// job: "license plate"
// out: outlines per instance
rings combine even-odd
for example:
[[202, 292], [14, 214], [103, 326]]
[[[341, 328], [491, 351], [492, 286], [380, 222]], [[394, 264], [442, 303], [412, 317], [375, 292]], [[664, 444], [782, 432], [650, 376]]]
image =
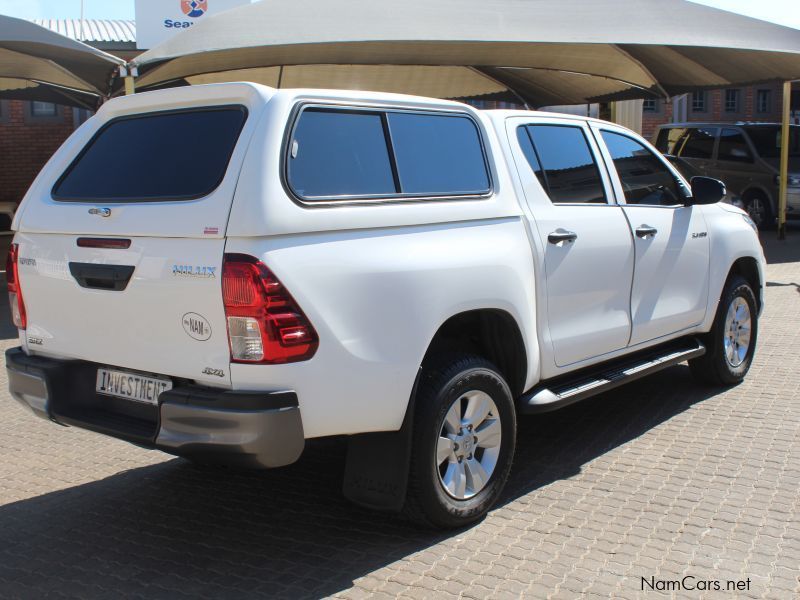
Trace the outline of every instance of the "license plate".
[[96, 391], [98, 393], [150, 404], [157, 405], [159, 393], [172, 389], [173, 385], [171, 380], [145, 376], [138, 374], [124, 371], [112, 370], [100, 368], [97, 372]]

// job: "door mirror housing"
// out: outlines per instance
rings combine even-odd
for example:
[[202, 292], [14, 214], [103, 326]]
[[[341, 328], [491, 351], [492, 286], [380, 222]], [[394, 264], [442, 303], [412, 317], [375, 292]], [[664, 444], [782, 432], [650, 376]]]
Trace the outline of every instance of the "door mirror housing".
[[726, 186], [722, 181], [713, 178], [701, 176], [694, 176], [691, 180], [692, 197], [687, 199], [687, 205], [706, 205], [715, 204], [721, 201], [727, 194]]

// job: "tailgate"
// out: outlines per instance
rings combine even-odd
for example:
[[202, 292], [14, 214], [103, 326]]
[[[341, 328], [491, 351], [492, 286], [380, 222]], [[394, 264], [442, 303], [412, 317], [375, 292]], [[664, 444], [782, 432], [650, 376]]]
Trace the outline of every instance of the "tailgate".
[[76, 235], [18, 233], [14, 241], [19, 244], [19, 277], [28, 318], [26, 334], [28, 352], [62, 358], [74, 358], [114, 366], [194, 380], [208, 385], [226, 387], [230, 385], [228, 340], [221, 290], [221, 267], [225, 239], [198, 239], [131, 237], [129, 249], [79, 248]]
[[19, 244], [19, 280], [28, 316], [27, 349], [31, 353], [86, 360], [112, 366], [189, 379], [211, 385], [229, 387], [229, 351], [221, 288], [221, 270], [227, 224], [242, 163], [260, 113], [271, 97], [267, 90], [242, 83], [139, 94], [109, 101], [61, 147], [44, 168], [25, 197], [17, 217], [15, 242]]

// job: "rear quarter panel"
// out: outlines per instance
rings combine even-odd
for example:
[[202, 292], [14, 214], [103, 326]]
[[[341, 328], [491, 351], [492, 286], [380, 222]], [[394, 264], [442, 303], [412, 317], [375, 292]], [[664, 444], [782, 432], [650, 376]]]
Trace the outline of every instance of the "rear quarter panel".
[[311, 361], [273, 366], [234, 364], [231, 368], [232, 384], [239, 389], [296, 389], [307, 437], [399, 429], [424, 355], [436, 331], [450, 317], [461, 312], [483, 308], [506, 310], [520, 326], [529, 354], [536, 353], [534, 318], [535, 312], [531, 256], [523, 224], [518, 217], [386, 229], [350, 230], [266, 238], [229, 238], [226, 251], [246, 253], [261, 258], [290, 291], [315, 327], [320, 337], [319, 349]]

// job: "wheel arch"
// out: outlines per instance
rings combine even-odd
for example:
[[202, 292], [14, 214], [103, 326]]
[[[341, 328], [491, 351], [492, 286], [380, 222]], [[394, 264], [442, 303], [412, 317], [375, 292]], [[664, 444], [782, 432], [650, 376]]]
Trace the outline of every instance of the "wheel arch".
[[443, 352], [469, 352], [485, 358], [494, 364], [506, 380], [515, 398], [524, 391], [528, 367], [527, 352], [521, 330], [515, 318], [505, 310], [493, 308], [484, 308], [465, 311], [451, 316], [441, 324], [428, 345], [422, 364], [423, 368]]
[[759, 313], [762, 307], [763, 283], [757, 260], [753, 257], [747, 256], [743, 256], [734, 261], [729, 271], [725, 286], [732, 277], [737, 275], [742, 277], [749, 283], [753, 290], [756, 300]]

